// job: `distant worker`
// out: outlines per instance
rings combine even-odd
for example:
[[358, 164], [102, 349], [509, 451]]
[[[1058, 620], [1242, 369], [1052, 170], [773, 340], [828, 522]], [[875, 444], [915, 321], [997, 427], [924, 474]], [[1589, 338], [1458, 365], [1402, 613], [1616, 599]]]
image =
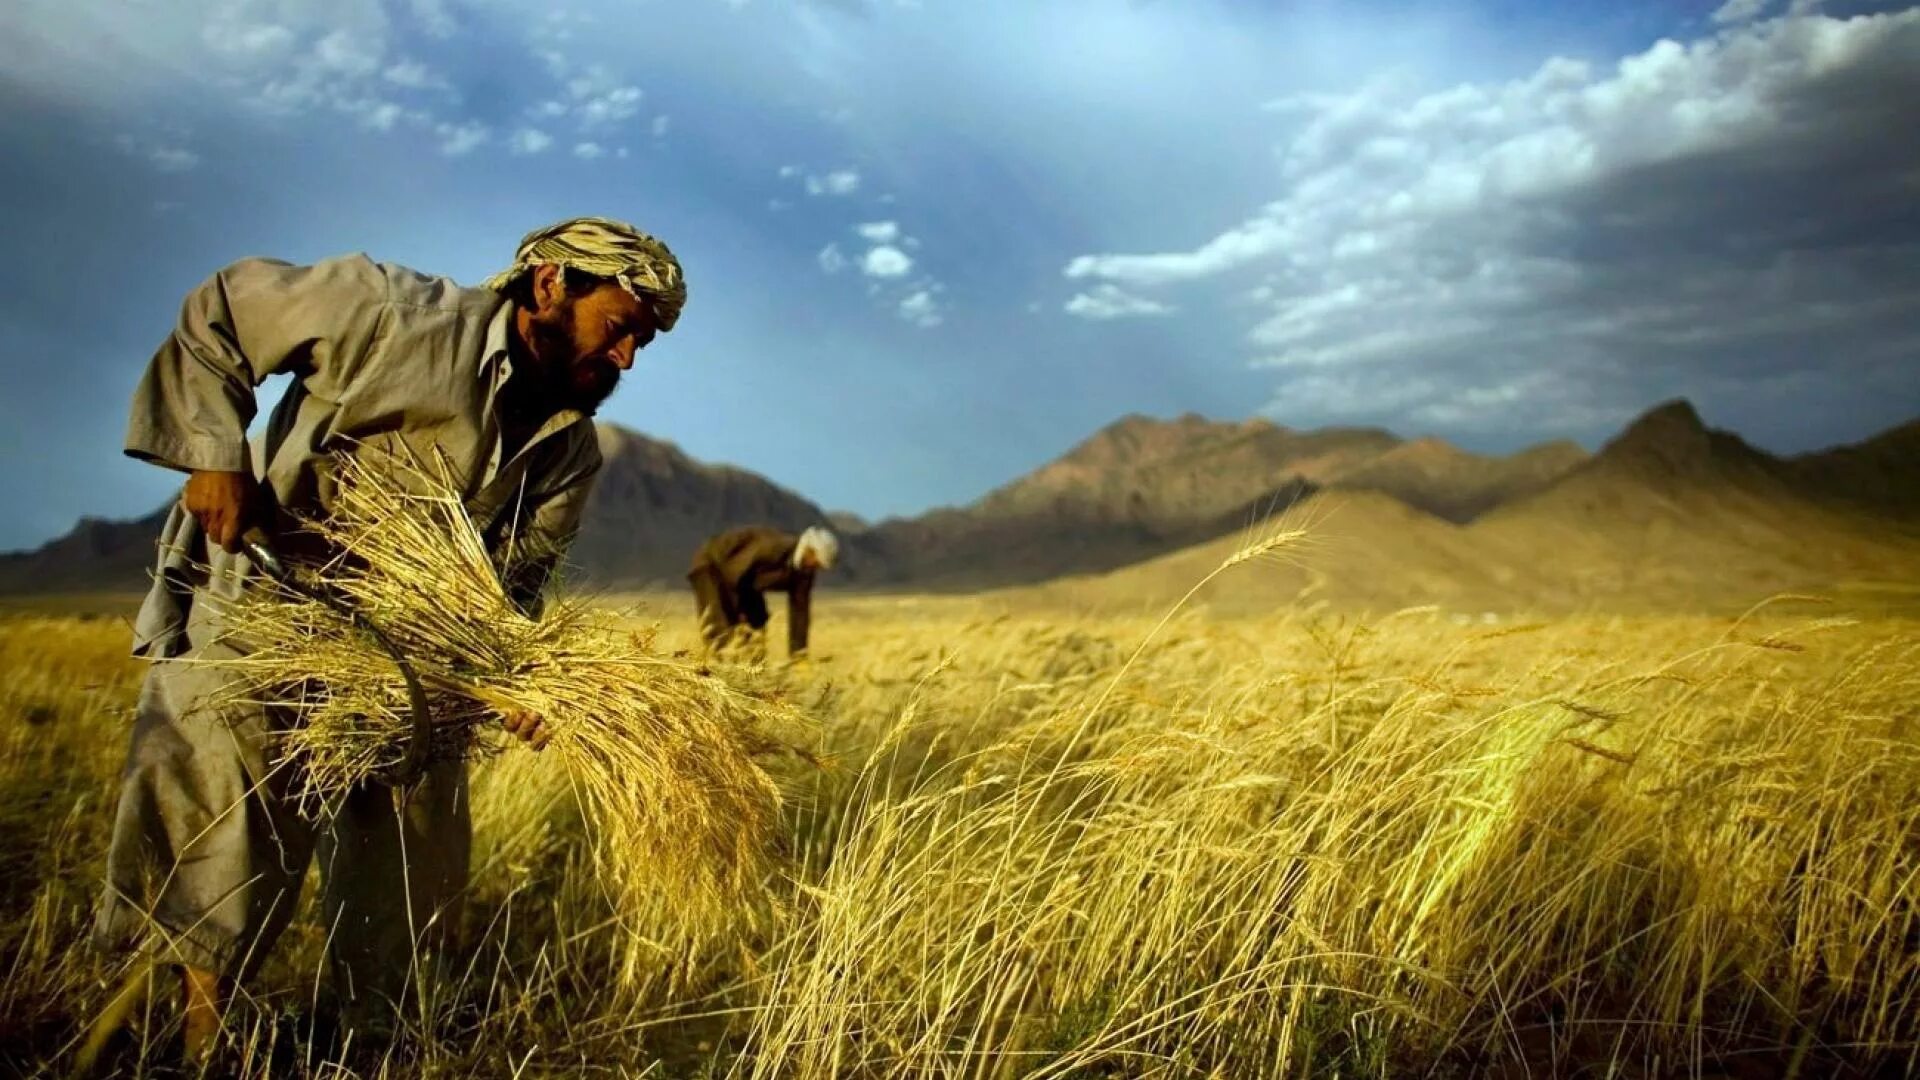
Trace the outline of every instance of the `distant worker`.
[[797, 536], [765, 525], [735, 528], [711, 538], [697, 551], [688, 578], [694, 592], [702, 637], [709, 649], [724, 647], [749, 631], [763, 630], [770, 617], [764, 593], [783, 590], [789, 594], [789, 657], [802, 658], [807, 652], [811, 594], [817, 573], [834, 565], [839, 545], [833, 533], [822, 527], [810, 527]]

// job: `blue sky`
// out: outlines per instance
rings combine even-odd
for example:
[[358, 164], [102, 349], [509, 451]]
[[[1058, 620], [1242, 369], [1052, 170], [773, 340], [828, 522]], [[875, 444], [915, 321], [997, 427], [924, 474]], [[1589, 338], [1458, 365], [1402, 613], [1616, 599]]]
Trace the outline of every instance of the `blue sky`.
[[1920, 142], [1912, 138], [1911, 101], [1920, 100], [1920, 8], [1836, 0], [1555, 4], [1196, 0], [552, 0], [13, 0], [0, 14], [0, 228], [9, 256], [0, 267], [0, 549], [40, 543], [85, 514], [126, 517], [158, 506], [178, 479], [118, 456], [127, 398], [187, 290], [227, 260], [258, 253], [302, 261], [353, 250], [472, 283], [504, 265], [523, 231], [576, 213], [622, 217], [659, 234], [684, 260], [691, 296], [681, 326], [650, 349], [602, 415], [773, 478], [828, 506], [875, 517], [970, 500], [1126, 413], [1266, 416], [1294, 427], [1372, 423], [1495, 452], [1558, 436], [1594, 444], [1653, 401], [1686, 394], [1715, 422], [1782, 452], [1848, 441], [1920, 414]]

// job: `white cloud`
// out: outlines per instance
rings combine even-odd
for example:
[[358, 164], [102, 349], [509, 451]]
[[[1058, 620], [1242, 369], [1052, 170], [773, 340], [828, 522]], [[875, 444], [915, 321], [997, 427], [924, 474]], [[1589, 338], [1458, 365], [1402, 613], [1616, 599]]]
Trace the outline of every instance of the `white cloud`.
[[550, 75], [556, 79], [566, 79], [571, 65], [565, 53], [556, 48], [536, 48], [533, 53], [542, 63]]
[[587, 96], [580, 100], [575, 110], [582, 127], [596, 127], [612, 125], [629, 119], [638, 113], [644, 94], [637, 86], [620, 86], [604, 92]]
[[651, 134], [656, 138], [664, 138], [670, 130], [670, 117], [664, 114], [654, 116], [651, 125]]
[[534, 41], [550, 46], [564, 45], [574, 40], [576, 27], [590, 26], [596, 21], [594, 16], [582, 10], [548, 5], [540, 12], [540, 18], [530, 27], [530, 33]]
[[[329, 33], [320, 39], [314, 47], [313, 56], [318, 65], [327, 71], [348, 79], [369, 77], [380, 69], [384, 46], [379, 40], [343, 28]], [[423, 78], [426, 70], [420, 67], [420, 72]]]
[[781, 180], [798, 180], [808, 195], [842, 197], [852, 195], [860, 189], [862, 178], [858, 171], [850, 168], [830, 170], [824, 173], [813, 173], [796, 164], [782, 164], [776, 172]]
[[506, 135], [518, 126], [572, 136], [560, 145], [591, 141], [613, 148], [624, 141], [612, 133], [625, 123], [646, 123], [643, 91], [611, 66], [570, 60], [585, 49], [568, 42], [605, 13], [546, 12], [516, 28], [524, 46], [554, 71], [552, 90], [510, 107], [519, 114], [500, 126], [462, 103], [492, 96], [483, 61], [468, 47], [466, 15], [482, 9], [463, 0], [216, 0], [191, 6], [200, 13], [188, 19], [165, 4], [120, 5], [112, 19], [93, 11], [62, 15], [63, 0], [27, 0], [25, 43], [6, 42], [13, 22], [0, 15], [0, 60], [14, 73], [16, 57], [29, 49], [48, 57], [27, 70], [26, 79], [85, 107], [134, 116], [142, 106], [203, 109], [213, 100], [257, 113], [287, 130], [329, 114], [370, 132], [408, 132], [411, 144], [461, 155], [492, 145], [503, 153], [528, 147]]
[[1142, 286], [1161, 285], [1210, 277], [1280, 252], [1294, 238], [1292, 221], [1256, 220], [1228, 231], [1191, 252], [1144, 255], [1097, 255], [1076, 257], [1067, 266], [1066, 273], [1069, 278], [1107, 278]]
[[468, 121], [457, 123], [442, 122], [436, 126], [436, 132], [441, 138], [440, 149], [442, 153], [451, 156], [463, 156], [488, 141], [490, 134], [486, 126], [476, 122]]
[[551, 146], [554, 140], [549, 134], [538, 129], [524, 127], [515, 131], [508, 142], [510, 152], [516, 155], [530, 155], [542, 153]]
[[[892, 306], [901, 319], [923, 328], [941, 325], [945, 314], [938, 300], [943, 287], [937, 279], [924, 273], [915, 274], [917, 260], [905, 249], [918, 247], [917, 241], [905, 235], [898, 222], [891, 220], [856, 223], [851, 229], [866, 249], [856, 257], [850, 258], [837, 243], [828, 243], [817, 255], [822, 270], [834, 275], [851, 266], [857, 266], [869, 298]], [[776, 201], [772, 208], [783, 208], [786, 204]]]
[[860, 188], [861, 178], [857, 171], [849, 169], [831, 171], [823, 175], [808, 175], [805, 180], [805, 189], [810, 196], [849, 196]]
[[1084, 318], [1096, 320], [1108, 320], [1127, 317], [1160, 316], [1172, 314], [1174, 310], [1170, 305], [1130, 294], [1112, 283], [1101, 283], [1088, 291], [1076, 295], [1064, 305], [1065, 312]]
[[[1897, 230], [1895, 177], [1920, 175], [1920, 145], [1894, 137], [1900, 105], [1920, 95], [1920, 9], [1844, 20], [1808, 15], [1741, 23], [1689, 44], [1665, 40], [1606, 69], [1558, 58], [1509, 83], [1470, 83], [1423, 95], [1397, 83], [1275, 104], [1300, 119], [1279, 154], [1283, 190], [1246, 219], [1188, 250], [1092, 253], [1068, 261], [1065, 275], [1087, 284], [1066, 309], [1088, 319], [1166, 313], [1172, 296], [1212, 290], [1225, 307], [1258, 312], [1247, 338], [1254, 361], [1282, 373], [1281, 396], [1295, 409], [1388, 415], [1387, 404], [1440, 423], [1501, 425], [1535, 405], [1564, 416], [1592, 412], [1608, 392], [1643, 400], [1752, 363], [1756, 344], [1792, 327], [1865, 325], [1911, 308], [1920, 238]], [[1748, 7], [1725, 6], [1726, 23], [1753, 17]], [[1656, 388], [1648, 371], [1671, 366]]]
[[386, 81], [408, 89], [446, 89], [449, 85], [445, 79], [433, 72], [419, 61], [407, 60], [388, 66], [383, 73], [383, 77]]
[[410, 0], [411, 11], [414, 19], [428, 35], [438, 38], [451, 37], [459, 28], [448, 9], [445, 0]]
[[[407, 125], [439, 138], [446, 153], [467, 153], [476, 146], [485, 126], [452, 110], [459, 96], [446, 74], [418, 58], [393, 55], [393, 18], [400, 9], [365, 0], [336, 0], [328, 4], [231, 0], [217, 6], [198, 32], [205, 55], [182, 59], [198, 78], [244, 106], [283, 120], [328, 112], [351, 119], [365, 129], [386, 133]], [[430, 35], [443, 26], [434, 16], [439, 0], [420, 0], [414, 19]], [[431, 90], [440, 100], [433, 104], [420, 103], [415, 96]]]
[[200, 160], [199, 156], [192, 151], [179, 147], [155, 147], [148, 156], [158, 170], [165, 172], [180, 172], [189, 170], [197, 166]]
[[406, 110], [394, 102], [369, 101], [359, 113], [362, 123], [369, 128], [378, 131], [390, 131], [406, 114]]
[[202, 39], [213, 52], [229, 57], [249, 60], [279, 56], [289, 51], [295, 43], [296, 35], [289, 27], [277, 24], [250, 23], [234, 20], [214, 19], [203, 28]]
[[910, 294], [899, 303], [897, 311], [900, 317], [922, 328], [930, 328], [938, 326], [944, 321], [944, 316], [931, 290], [921, 289]]
[[600, 144], [589, 141], [577, 143], [573, 148], [573, 153], [576, 157], [587, 160], [597, 159], [605, 155], [606, 151]]
[[[438, 59], [399, 54], [396, 43], [448, 29], [444, 8], [456, 0], [215, 0], [191, 4], [145, 3], [113, 5], [111, 15], [95, 6], [62, 0], [13, 0], [0, 18], [0, 64], [21, 81], [74, 104], [113, 115], [140, 115], [143, 110], [164, 109], [171, 115], [210, 109], [224, 123], [236, 106], [283, 123], [329, 113], [378, 131], [410, 126], [430, 140], [438, 123], [469, 120], [448, 105], [458, 97]], [[441, 100], [432, 107], [414, 103], [404, 95], [433, 90]]]
[[1713, 12], [1711, 18], [1715, 24], [1724, 25], [1749, 22], [1761, 15], [1772, 0], [1727, 0]]
[[[599, 63], [578, 64], [564, 51], [550, 46], [532, 50], [558, 85], [558, 96], [547, 97], [526, 108], [525, 115], [532, 120], [549, 121], [570, 118], [581, 132], [609, 130], [634, 118], [640, 113], [646, 95], [641, 88], [630, 83], [611, 67]], [[551, 22], [536, 29], [535, 40], [560, 41], [571, 35], [570, 20], [577, 17], [554, 12]]]
[[902, 277], [911, 271], [914, 264], [913, 259], [895, 246], [882, 245], [870, 249], [861, 260], [862, 272], [871, 277], [889, 279]]
[[[377, 22], [357, 23], [329, 28], [324, 24], [284, 36], [261, 26], [245, 24], [219, 31], [217, 22], [209, 26], [209, 36], [258, 45], [269, 51], [256, 52], [246, 48], [232, 57], [238, 78], [251, 88], [243, 92], [243, 100], [268, 112], [289, 115], [318, 110], [365, 113], [369, 99], [377, 99], [386, 81], [380, 75], [386, 66], [386, 26]], [[432, 77], [424, 66], [417, 73], [423, 81]], [[291, 43], [284, 49], [274, 43], [284, 40]]]
[[160, 142], [127, 134], [115, 138], [115, 144], [122, 152], [144, 159], [156, 170], [163, 173], [178, 173], [192, 170], [201, 162], [199, 155], [186, 147], [168, 142]]

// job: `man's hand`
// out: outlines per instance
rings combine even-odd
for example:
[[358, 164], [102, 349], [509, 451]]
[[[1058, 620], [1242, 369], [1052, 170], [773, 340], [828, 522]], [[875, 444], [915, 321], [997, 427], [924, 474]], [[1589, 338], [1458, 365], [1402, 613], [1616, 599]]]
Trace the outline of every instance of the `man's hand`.
[[184, 507], [199, 523], [208, 540], [231, 554], [239, 551], [241, 537], [257, 504], [257, 483], [249, 473], [224, 471], [194, 471], [185, 485], [182, 500]]
[[540, 717], [530, 712], [518, 711], [504, 714], [503, 725], [509, 733], [515, 735], [537, 752], [543, 749], [551, 735], [550, 729], [546, 728]]

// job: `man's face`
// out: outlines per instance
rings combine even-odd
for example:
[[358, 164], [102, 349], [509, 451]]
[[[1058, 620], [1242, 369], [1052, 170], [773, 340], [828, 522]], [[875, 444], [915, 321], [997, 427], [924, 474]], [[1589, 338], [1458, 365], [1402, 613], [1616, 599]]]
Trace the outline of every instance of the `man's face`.
[[538, 274], [534, 289], [535, 308], [530, 311], [526, 344], [533, 353], [549, 392], [566, 405], [591, 410], [614, 390], [621, 373], [631, 367], [635, 354], [653, 340], [657, 330], [650, 307], [614, 282], [602, 282], [588, 292], [568, 293], [558, 275]]

